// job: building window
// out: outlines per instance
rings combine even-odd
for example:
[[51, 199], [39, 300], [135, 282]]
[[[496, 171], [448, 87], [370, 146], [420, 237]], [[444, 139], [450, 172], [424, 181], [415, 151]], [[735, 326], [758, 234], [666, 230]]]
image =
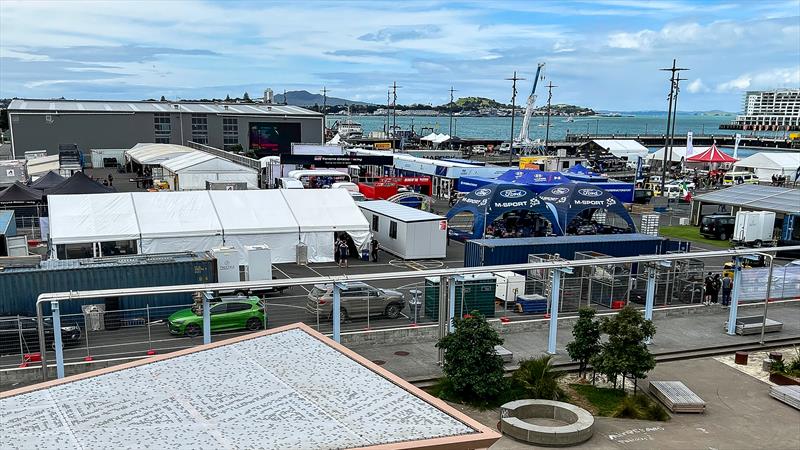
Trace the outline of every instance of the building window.
[[155, 143], [170, 143], [171, 129], [171, 121], [169, 113], [154, 113], [154, 121]]
[[379, 232], [379, 216], [375, 215], [373, 215], [372, 220], [372, 230], [377, 232], [378, 230]]
[[239, 144], [238, 118], [223, 118], [223, 149], [229, 149], [231, 147]]
[[201, 144], [208, 144], [208, 131], [207, 116], [204, 114], [191, 114], [192, 141]]
[[397, 239], [397, 223], [393, 221], [390, 221], [389, 233], [389, 237], [393, 239]]

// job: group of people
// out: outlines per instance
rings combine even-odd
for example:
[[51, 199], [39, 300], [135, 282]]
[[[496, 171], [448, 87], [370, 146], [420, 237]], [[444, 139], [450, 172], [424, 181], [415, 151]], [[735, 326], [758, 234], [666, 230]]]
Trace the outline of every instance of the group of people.
[[724, 277], [720, 277], [720, 274], [713, 274], [709, 272], [704, 281], [704, 299], [703, 304], [706, 305], [717, 304], [719, 301], [719, 294], [722, 293], [722, 306], [730, 306], [733, 281], [729, 273], [725, 273]]
[[487, 225], [485, 238], [503, 238], [526, 237], [540, 237], [548, 235], [547, 222], [534, 216], [525, 214], [519, 217], [515, 216], [499, 219]]
[[781, 187], [785, 186], [787, 178], [785, 175], [779, 175], [773, 174], [771, 178], [771, 186], [774, 186]]
[[[338, 235], [334, 243], [334, 257], [339, 267], [345, 268], [349, 267], [348, 260], [350, 253], [348, 240], [346, 239], [345, 235]], [[369, 243], [369, 249], [370, 257], [373, 262], [378, 262], [378, 254], [380, 247], [379, 243], [374, 236]]]

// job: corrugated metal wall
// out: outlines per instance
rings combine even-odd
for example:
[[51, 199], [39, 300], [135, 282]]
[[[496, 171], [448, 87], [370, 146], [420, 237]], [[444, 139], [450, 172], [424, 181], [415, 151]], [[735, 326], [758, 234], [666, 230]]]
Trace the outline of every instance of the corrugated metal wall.
[[[35, 305], [38, 295], [49, 292], [55, 292], [133, 287], [157, 286], [216, 282], [216, 274], [213, 268], [213, 259], [207, 256], [177, 258], [172, 261], [164, 261], [133, 264], [119, 264], [76, 266], [34, 270], [0, 272], [0, 315], [18, 315], [35, 316]], [[124, 309], [178, 305], [188, 304], [192, 302], [191, 294], [170, 294], [168, 295], [151, 295], [120, 298], [119, 308]], [[63, 314], [81, 314], [81, 302], [63, 302], [60, 309]], [[104, 298], [82, 302], [86, 304], [104, 303]], [[44, 309], [49, 312], [49, 305]]]

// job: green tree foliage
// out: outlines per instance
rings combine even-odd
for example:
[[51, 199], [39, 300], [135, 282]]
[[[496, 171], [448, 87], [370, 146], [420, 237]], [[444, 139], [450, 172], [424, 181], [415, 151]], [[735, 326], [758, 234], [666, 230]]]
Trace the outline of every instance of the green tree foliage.
[[584, 307], [579, 310], [579, 317], [574, 326], [572, 332], [574, 338], [572, 342], [568, 343], [566, 347], [568, 353], [571, 359], [579, 363], [579, 375], [583, 376], [590, 358], [599, 353], [601, 349], [600, 340], [600, 323], [594, 319], [596, 311], [588, 307]]
[[243, 100], [247, 102], [250, 102], [251, 100], [248, 92], [244, 92], [243, 96]]
[[231, 100], [230, 96], [227, 94], [226, 93], [225, 102], [230, 102]]
[[641, 312], [627, 305], [616, 316], [603, 318], [600, 327], [601, 331], [608, 336], [607, 342], [602, 344], [600, 353], [591, 358], [591, 362], [596, 370], [604, 375], [616, 385], [618, 376], [629, 377], [636, 379], [645, 378], [647, 373], [655, 367], [655, 360], [644, 341], [653, 336], [656, 331], [652, 321], [646, 320]]
[[554, 400], [560, 400], [565, 397], [565, 393], [558, 383], [564, 377], [565, 372], [554, 369], [551, 363], [552, 355], [545, 355], [537, 358], [522, 361], [519, 368], [512, 374], [512, 379], [516, 386], [524, 392], [526, 398]]
[[462, 319], [455, 319], [454, 332], [440, 339], [436, 346], [444, 350], [443, 372], [455, 394], [465, 400], [470, 402], [491, 400], [498, 396], [506, 384], [503, 378], [504, 371], [502, 358], [496, 354], [494, 347], [503, 343], [496, 331], [492, 328], [481, 314], [476, 311]]

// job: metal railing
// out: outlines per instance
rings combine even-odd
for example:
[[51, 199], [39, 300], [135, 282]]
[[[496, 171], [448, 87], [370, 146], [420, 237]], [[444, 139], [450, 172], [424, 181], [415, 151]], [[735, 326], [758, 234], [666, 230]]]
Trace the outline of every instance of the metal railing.
[[[58, 330], [61, 316], [56, 312], [60, 302], [86, 300], [95, 298], [212, 291], [250, 290], [293, 286], [307, 291], [319, 284], [330, 284], [341, 287], [353, 282], [423, 279], [439, 276], [455, 282], [455, 287], [444, 301], [451, 303], [449, 316], [442, 316], [434, 312], [436, 308], [429, 304], [431, 287], [416, 281], [400, 287], [419, 301], [414, 304], [416, 314], [404, 314], [405, 324], [450, 322], [455, 314], [471, 310], [470, 301], [465, 294], [469, 277], [477, 274], [507, 271], [525, 272], [530, 271], [546, 271], [551, 279], [548, 290], [543, 291], [551, 321], [549, 330], [554, 333], [558, 312], [581, 306], [579, 295], [577, 305], [570, 305], [563, 293], [569, 282], [571, 274], [588, 267], [615, 265], [622, 266], [635, 264], [657, 274], [658, 267], [673, 262], [711, 258], [727, 257], [739, 259], [757, 252], [751, 248], [689, 253], [578, 260], [557, 260], [499, 266], [476, 267], [368, 274], [326, 276], [242, 282], [95, 290], [89, 291], [50, 293], [40, 295], [36, 303], [40, 353], [42, 361], [43, 377], [47, 376], [47, 364], [43, 304], [50, 303], [53, 310], [53, 327]], [[327, 331], [329, 322], [335, 340], [339, 341], [342, 323], [349, 324], [347, 315], [341, 316], [341, 311], [347, 308], [347, 299], [334, 299], [333, 309], [329, 313], [313, 312], [315, 308], [307, 292], [298, 295], [282, 296], [266, 301], [270, 311], [280, 308], [297, 311], [295, 316], [285, 314], [288, 321], [303, 315], [303, 320], [315, 325], [318, 330]], [[398, 323], [382, 322], [366, 313], [366, 328], [386, 326], [396, 327]], [[63, 356], [59, 333], [54, 333], [57, 366], [63, 366]], [[654, 298], [648, 287], [645, 291], [645, 311], [651, 315]], [[800, 250], [800, 246], [758, 249], [760, 253], [771, 254], [779, 250]], [[630, 290], [632, 275], [628, 273], [626, 282], [618, 284], [626, 287], [626, 303], [631, 303]], [[364, 329], [364, 322], [353, 321], [350, 330]], [[734, 323], [736, 318], [736, 308], [732, 306], [730, 315]], [[740, 287], [736, 287], [733, 302], [738, 302]], [[658, 277], [648, 275], [643, 283], [647, 284]], [[551, 335], [550, 347], [555, 346], [555, 336]], [[618, 295], [612, 288], [611, 299]], [[504, 311], [511, 312], [507, 302]], [[461, 294], [456, 293], [461, 282]], [[312, 313], [308, 315], [309, 301]], [[559, 273], [557, 281], [554, 273]]]
[[228, 160], [253, 169], [260, 170], [261, 168], [261, 164], [259, 160], [236, 154], [214, 147], [192, 141], [188, 141], [187, 146], [191, 148], [205, 152]]

